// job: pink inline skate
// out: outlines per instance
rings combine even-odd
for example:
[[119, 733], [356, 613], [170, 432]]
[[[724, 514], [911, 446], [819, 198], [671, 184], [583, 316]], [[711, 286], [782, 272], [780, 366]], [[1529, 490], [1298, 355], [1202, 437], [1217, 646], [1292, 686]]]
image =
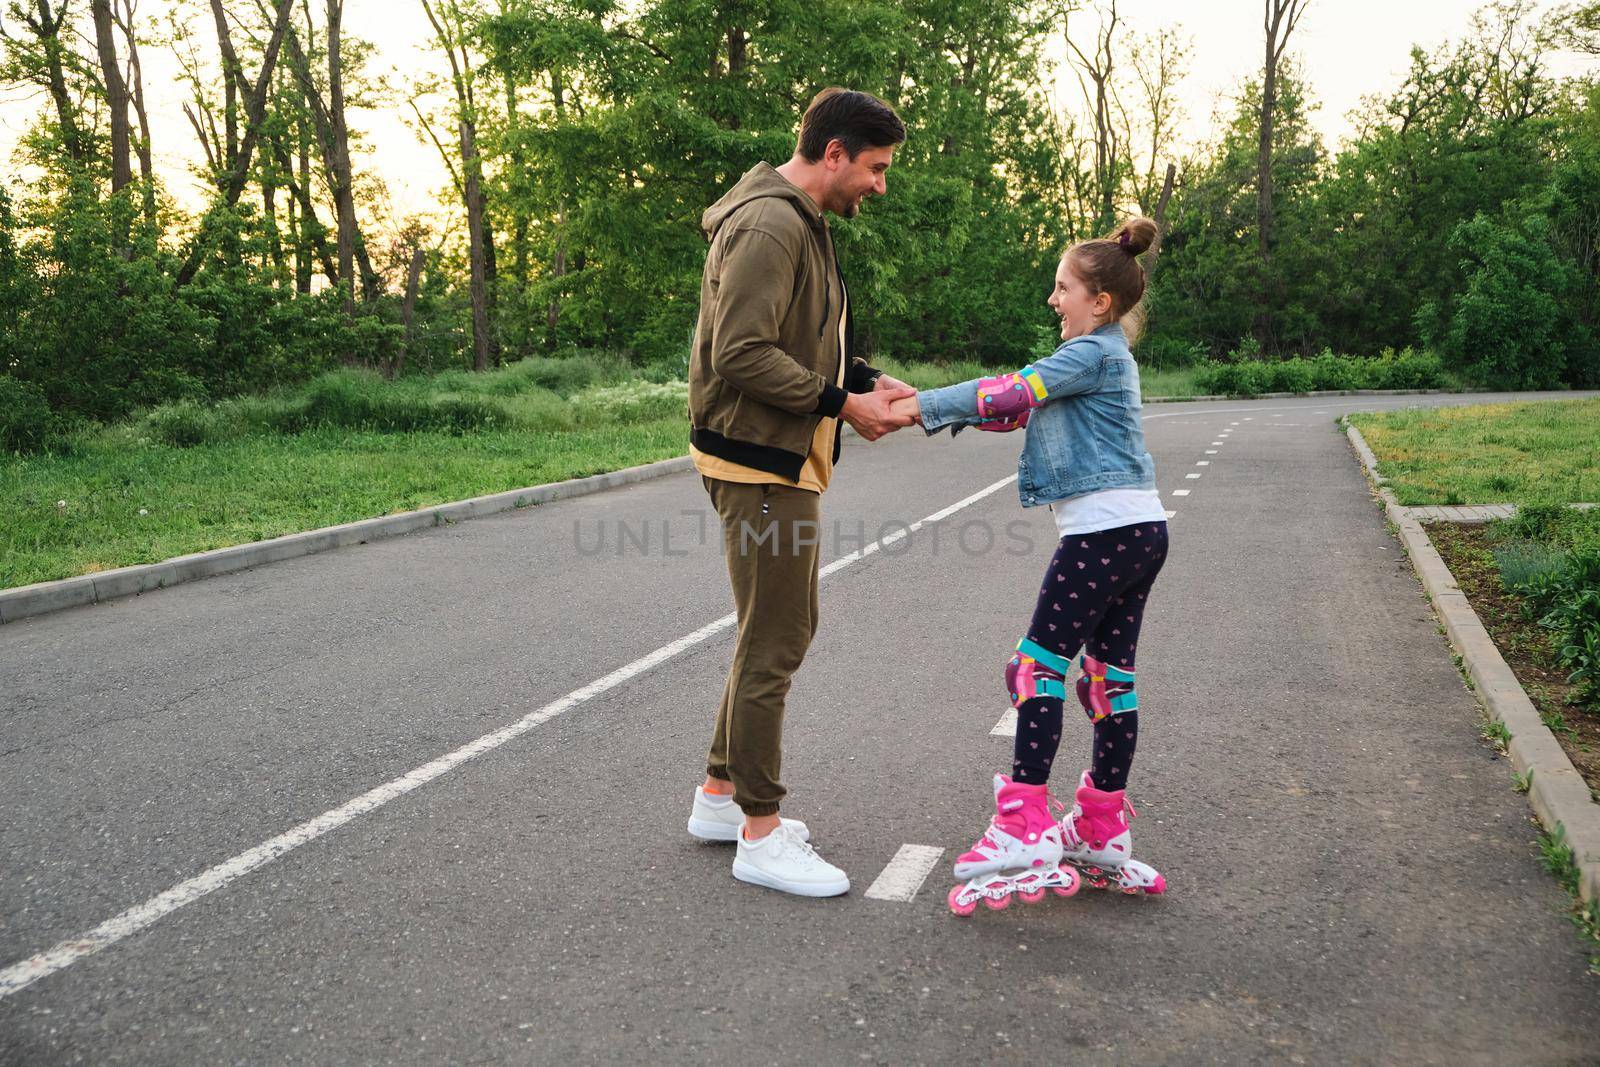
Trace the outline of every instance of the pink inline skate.
[[996, 774], [994, 781], [996, 813], [984, 835], [955, 862], [954, 875], [967, 881], [952, 888], [947, 899], [952, 912], [961, 916], [971, 915], [980, 901], [991, 910], [1006, 908], [1015, 894], [1028, 904], [1039, 902], [1049, 890], [1062, 897], [1073, 895], [1079, 889], [1079, 877], [1073, 868], [1063, 864], [1063, 830], [1052, 815], [1047, 787], [1016, 783], [1006, 776]]
[[1061, 821], [1065, 863], [1081, 871], [1083, 880], [1094, 889], [1117, 889], [1128, 894], [1161, 895], [1167, 889], [1164, 877], [1152, 867], [1132, 857], [1130, 820], [1136, 815], [1123, 790], [1103, 791], [1094, 787], [1090, 774], [1085, 770], [1075, 795], [1076, 805]]

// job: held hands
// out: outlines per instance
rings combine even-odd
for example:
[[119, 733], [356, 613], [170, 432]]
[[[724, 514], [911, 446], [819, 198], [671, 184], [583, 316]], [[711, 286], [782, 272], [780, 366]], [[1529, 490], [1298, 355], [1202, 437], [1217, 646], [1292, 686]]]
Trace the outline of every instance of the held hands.
[[874, 441], [897, 429], [910, 425], [915, 421], [917, 413], [916, 390], [885, 374], [880, 376], [872, 393], [849, 394], [840, 414], [865, 440]]
[[[905, 425], [920, 423], [920, 404], [915, 390], [898, 380], [886, 374], [880, 374], [876, 386], [876, 390], [895, 390], [902, 397], [892, 401], [890, 407], [891, 416], [898, 418], [907, 417], [911, 421], [900, 424]], [[910, 396], [902, 395], [908, 391]]]

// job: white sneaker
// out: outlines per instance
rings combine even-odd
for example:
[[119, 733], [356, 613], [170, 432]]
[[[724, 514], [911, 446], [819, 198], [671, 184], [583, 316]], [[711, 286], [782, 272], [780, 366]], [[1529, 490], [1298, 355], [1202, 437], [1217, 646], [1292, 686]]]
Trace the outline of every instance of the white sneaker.
[[[692, 809], [687, 828], [691, 835], [704, 841], [733, 842], [738, 840], [743, 823], [743, 814], [730, 796], [708, 793], [701, 787], [696, 787]], [[803, 821], [781, 818], [782, 824], [795, 830], [803, 842], [810, 839], [809, 829]]]
[[825, 861], [789, 826], [781, 824], [778, 829], [753, 843], [739, 835], [732, 873], [737, 880], [801, 896], [816, 897], [836, 896], [848, 892], [850, 884], [846, 873]]

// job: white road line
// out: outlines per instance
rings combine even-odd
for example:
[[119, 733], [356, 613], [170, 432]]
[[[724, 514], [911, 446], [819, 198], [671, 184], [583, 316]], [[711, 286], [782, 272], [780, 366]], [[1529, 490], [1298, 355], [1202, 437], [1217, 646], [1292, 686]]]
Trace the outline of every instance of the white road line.
[[1007, 708], [1000, 719], [989, 733], [993, 736], [1015, 737], [1018, 719], [1016, 707]]
[[1171, 495], [1180, 497], [1190, 495], [1191, 490], [1187, 489], [1180, 489], [1178, 490], [1173, 490]]
[[1219, 450], [1215, 449], [1207, 449], [1203, 454], [1210, 455], [1217, 455]]
[[1165, 512], [1166, 518], [1170, 520], [1175, 517], [1177, 511], [1171, 510], [1166, 510]]
[[1209, 466], [1211, 461], [1205, 460], [1197, 461], [1195, 465], [1198, 466]]
[[[112, 917], [91, 930], [0, 971], [0, 999], [18, 992], [45, 977], [145, 929], [176, 910], [234, 882], [262, 866], [426, 784], [477, 757], [498, 748], [534, 728], [654, 668], [733, 626], [737, 618], [732, 612], [499, 729], [373, 789]], [[986, 497], [1017, 480], [1013, 474], [933, 514], [833, 562], [819, 571], [824, 578]]]
[[913, 899], [943, 854], [944, 848], [904, 843], [865, 893], [866, 898], [909, 903]]
[[1197, 472], [1191, 472], [1186, 474], [1186, 479], [1197, 479], [1201, 477], [1201, 473]]

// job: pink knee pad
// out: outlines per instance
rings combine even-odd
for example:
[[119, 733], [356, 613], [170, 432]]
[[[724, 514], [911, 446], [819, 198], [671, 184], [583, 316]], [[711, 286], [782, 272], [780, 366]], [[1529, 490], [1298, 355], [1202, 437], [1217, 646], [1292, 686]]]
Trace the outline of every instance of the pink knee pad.
[[1105, 664], [1085, 653], [1080, 660], [1082, 672], [1076, 683], [1077, 695], [1091, 722], [1098, 722], [1108, 717], [1137, 709], [1137, 697], [1134, 691], [1135, 672]]
[[1025, 638], [1007, 663], [1005, 670], [1006, 687], [1014, 706], [1020, 708], [1026, 701], [1041, 697], [1052, 697], [1065, 700], [1065, 672], [1069, 665], [1068, 661]]

